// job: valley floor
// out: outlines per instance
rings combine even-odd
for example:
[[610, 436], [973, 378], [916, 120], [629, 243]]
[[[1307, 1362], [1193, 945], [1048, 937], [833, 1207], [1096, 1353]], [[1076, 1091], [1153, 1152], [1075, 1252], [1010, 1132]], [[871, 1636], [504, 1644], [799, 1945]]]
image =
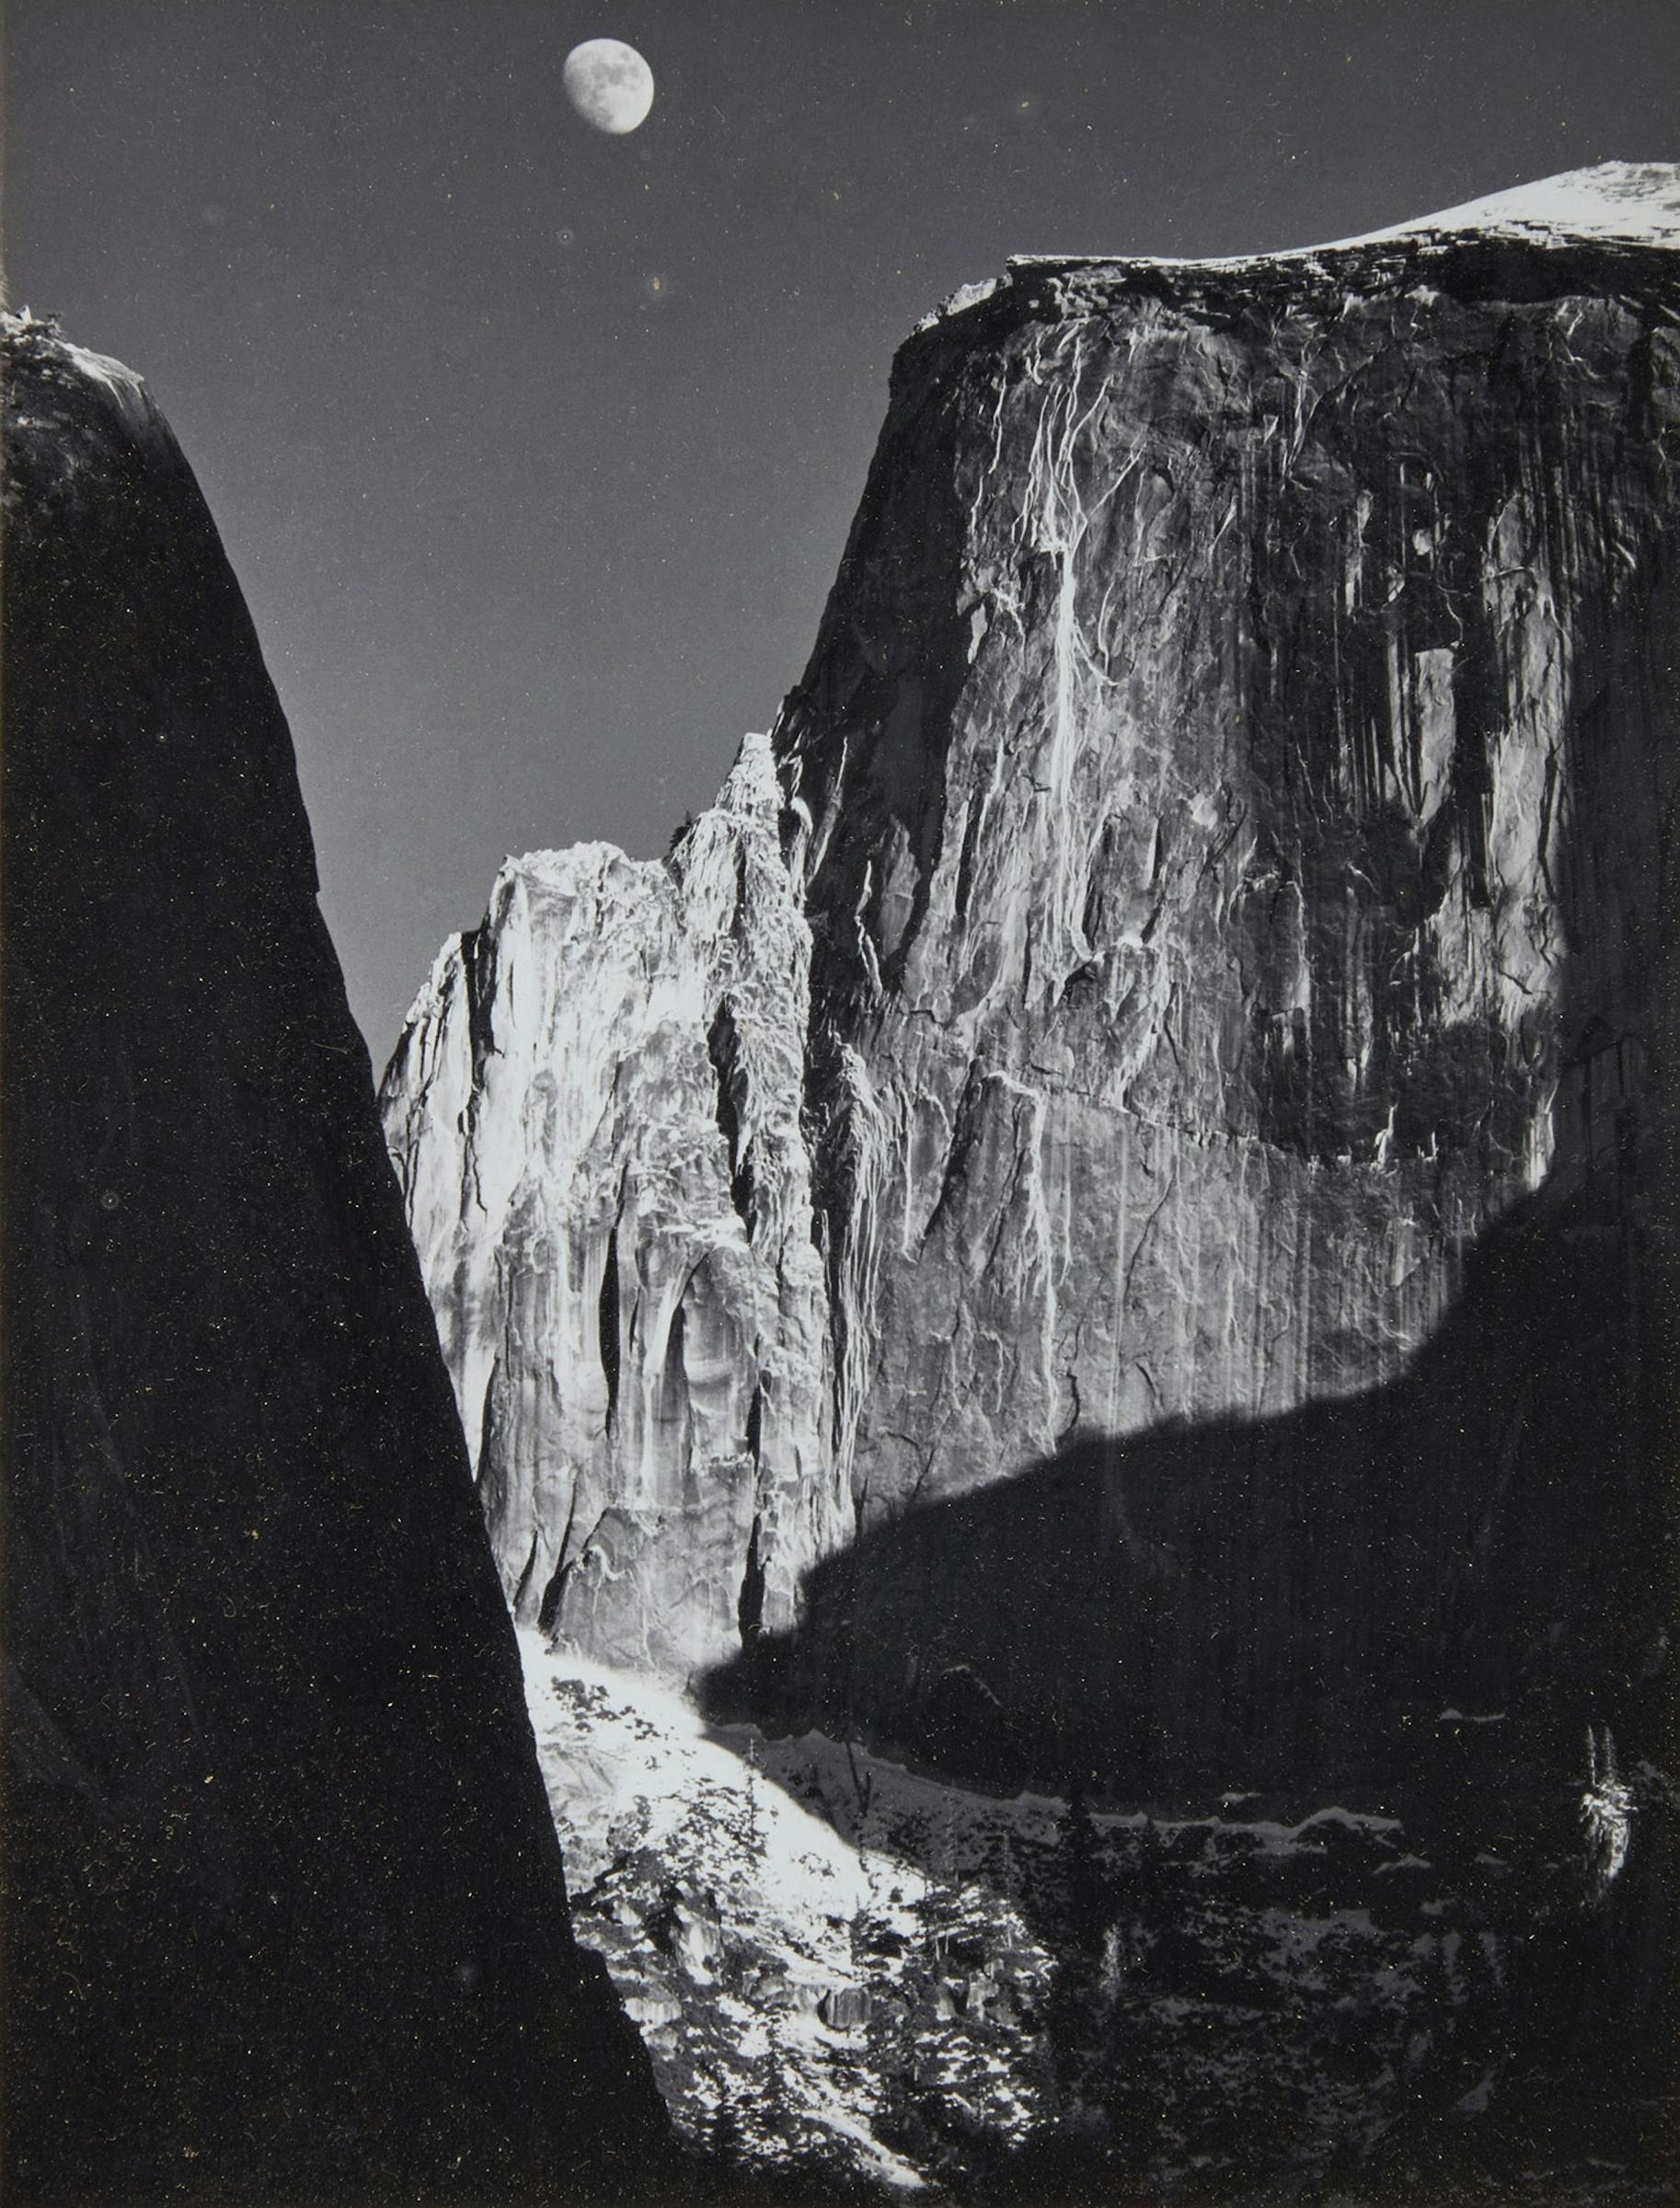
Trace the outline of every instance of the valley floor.
[[1497, 1857], [1447, 1866], [1418, 1854], [1397, 1823], [1330, 1806], [1292, 1827], [1260, 1821], [1229, 1797], [1206, 1817], [1164, 1823], [1027, 1794], [1007, 1800], [952, 1788], [817, 1733], [786, 1740], [706, 1723], [681, 1697], [523, 1636], [527, 1695], [581, 1940], [601, 1953], [644, 2041], [678, 2131], [697, 2153], [767, 2182], [976, 2202], [1074, 2202], [1099, 2172], [1103, 2200], [1433, 2202], [1630, 2202], [1672, 2197], [1636, 2181], [1615, 2144], [1600, 2155], [1501, 2165], [1512, 1959]]

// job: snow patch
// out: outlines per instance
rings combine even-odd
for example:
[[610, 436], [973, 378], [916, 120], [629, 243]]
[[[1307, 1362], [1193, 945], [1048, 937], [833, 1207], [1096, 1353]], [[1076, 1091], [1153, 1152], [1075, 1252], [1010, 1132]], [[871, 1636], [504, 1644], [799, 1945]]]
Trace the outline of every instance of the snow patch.
[[1541, 179], [1397, 224], [1312, 246], [1202, 259], [1152, 255], [1026, 254], [1009, 257], [1007, 270], [1032, 273], [1130, 265], [1179, 269], [1237, 270], [1260, 264], [1307, 262], [1321, 255], [1388, 244], [1479, 235], [1554, 246], [1585, 240], [1674, 249], [1680, 247], [1680, 165], [1609, 162]]
[[[1036, 2030], [1013, 2031], [1004, 2063], [991, 2007], [1041, 1997], [1052, 1966], [1008, 1903], [961, 1880], [933, 1877], [884, 1841], [862, 1842], [836, 1824], [828, 1786], [857, 1788], [830, 1763], [822, 1780], [813, 1765], [834, 1743], [768, 1742], [752, 1726], [709, 1727], [678, 1693], [548, 1645], [541, 1634], [522, 1628], [519, 1642], [538, 1755], [567, 1865], [576, 1935], [601, 1955], [641, 2033], [678, 2130], [764, 2166], [815, 2156], [903, 2193], [922, 2190], [928, 2179], [894, 2135], [892, 2048], [913, 2033], [924, 2080], [967, 2125], [1022, 2137], [1042, 2113], [1031, 2075]], [[881, 1802], [896, 1791], [883, 1775]]]

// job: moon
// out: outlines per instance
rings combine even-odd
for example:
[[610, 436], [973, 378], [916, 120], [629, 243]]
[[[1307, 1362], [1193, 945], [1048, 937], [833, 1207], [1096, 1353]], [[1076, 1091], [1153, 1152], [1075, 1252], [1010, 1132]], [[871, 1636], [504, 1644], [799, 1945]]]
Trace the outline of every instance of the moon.
[[627, 134], [644, 122], [653, 101], [654, 80], [648, 63], [634, 48], [620, 40], [604, 38], [586, 40], [573, 49], [565, 61], [563, 77], [566, 93], [576, 112], [593, 128], [608, 134]]

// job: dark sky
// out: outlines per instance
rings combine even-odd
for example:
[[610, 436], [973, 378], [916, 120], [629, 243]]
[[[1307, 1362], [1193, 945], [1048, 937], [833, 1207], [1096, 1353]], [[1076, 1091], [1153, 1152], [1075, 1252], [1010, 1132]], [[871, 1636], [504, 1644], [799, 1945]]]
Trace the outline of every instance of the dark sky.
[[[1228, 253], [1340, 237], [1594, 160], [1680, 155], [1680, 5], [1663, 0], [6, 0], [10, 294], [145, 374], [199, 472], [250, 604], [296, 738], [331, 925], [377, 1061], [445, 934], [478, 918], [504, 853], [600, 835], [648, 855], [715, 791], [743, 728], [766, 726], [808, 652], [880, 424], [892, 350], [927, 306], [1019, 251]], [[571, 44], [602, 34], [634, 41], [658, 79], [652, 117], [630, 137], [600, 137], [570, 114], [560, 74]]]

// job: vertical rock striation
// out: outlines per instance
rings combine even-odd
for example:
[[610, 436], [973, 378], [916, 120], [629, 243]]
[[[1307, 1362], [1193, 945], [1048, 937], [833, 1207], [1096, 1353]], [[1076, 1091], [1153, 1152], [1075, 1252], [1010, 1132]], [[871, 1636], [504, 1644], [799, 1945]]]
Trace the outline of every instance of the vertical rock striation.
[[777, 840], [778, 797], [766, 739], [749, 737], [716, 805], [686, 829], [665, 863], [632, 861], [604, 844], [509, 861], [481, 928], [446, 947], [413, 1011], [385, 1082], [386, 1123], [478, 1473], [481, 1498], [508, 1600], [519, 1619], [561, 1629], [599, 1657], [679, 1678], [740, 1650], [743, 1635], [792, 1625], [799, 1572], [836, 1543], [845, 1525], [823, 1417], [828, 1391], [823, 1272], [813, 1244], [809, 1162], [800, 1120], [811, 944]]
[[[1670, 256], [1624, 271], [1625, 298], [1562, 256], [1429, 241], [1221, 269], [1023, 263], [984, 302], [932, 324], [905, 349], [872, 482], [811, 664], [779, 731], [816, 950], [817, 1020], [855, 1050], [892, 1161], [887, 1203], [834, 1208], [835, 1236], [868, 1242], [874, 1303], [845, 1319], [878, 1345], [858, 1416], [857, 1476], [880, 1511], [963, 1489], [1079, 1431], [1284, 1410], [1389, 1378], [1436, 1325], [1454, 1290], [1456, 1253], [1548, 1173], [1559, 1067], [1595, 1014], [1617, 1035], [1650, 1028], [1625, 945], [1655, 917], [1651, 844], [1666, 696], [1659, 661], [1631, 693], [1624, 662], [1656, 641], [1651, 605], [1671, 518], [1675, 358]], [[947, 1292], [949, 1325], [926, 1323], [929, 1282]], [[827, 1147], [857, 1152], [845, 1104]]]
[[[1515, 1473], [1542, 1369], [1628, 1301], [1612, 1262], [1567, 1325], [1557, 1298], [1610, 1233], [1649, 1271], [1651, 1169], [1673, 1101], [1674, 931], [1663, 865], [1677, 761], [1675, 508], [1680, 374], [1674, 171], [1612, 171], [1339, 249], [1223, 265], [1030, 260], [923, 327], [900, 355], [880, 448], [811, 665], [777, 731], [798, 876], [813, 931], [811, 1100], [837, 1289], [834, 1337], [869, 1348], [836, 1367], [845, 1462], [870, 1541], [831, 1597], [843, 1698], [926, 1741], [941, 1679], [984, 1729], [1004, 1713], [1031, 1761], [1075, 1706], [1108, 1770], [1356, 1773], [1373, 1692], [1421, 1699], [1499, 1615], [1513, 1644], [1477, 1684], [1496, 1694], [1553, 1675], [1545, 1643], [1624, 1583], [1604, 1549], [1652, 1521], [1647, 1408], [1610, 1413], [1631, 1340], [1575, 1377], [1571, 1432], [1609, 1455]], [[1495, 1412], [1421, 1442], [1406, 1379], [1433, 1342], [1438, 1389], [1460, 1388], [1448, 1328], [1471, 1291]], [[1546, 1304], [1493, 1319], [1467, 1259], [1497, 1221], [1556, 1229], [1571, 1197], [1571, 1252], [1525, 1269]], [[1527, 1516], [1525, 1585], [1447, 1629], [1442, 1597]], [[1654, 1621], [1608, 1611], [1596, 1662], [1617, 1674], [1651, 1659]], [[1031, 1466], [1035, 1480], [962, 1516], [918, 1517]]]
[[[807, 1565], [793, 1621], [744, 1605], [758, 1631], [723, 1685], [855, 1721], [961, 1766], [1057, 1778], [1076, 1761], [1113, 1784], [1376, 1783], [1446, 1696], [1525, 1699], [1571, 1733], [1661, 1675], [1668, 1533], [1658, 1482], [1666, 1235], [1658, 1202], [1673, 1100], [1674, 925], [1665, 867], [1677, 761], [1675, 472], [1680, 452], [1680, 178], [1613, 165], [1364, 242], [1232, 263], [1023, 260], [929, 319], [901, 352], [880, 450], [811, 663], [774, 732], [785, 857], [811, 940], [801, 1101], [824, 1292], [800, 1304], [801, 1375], [826, 1383], [805, 1513], [781, 1507], [781, 1567]], [[582, 1030], [706, 1225], [687, 1261], [710, 1249], [731, 1147], [693, 1100], [673, 1144], [639, 1065], [661, 975], [710, 952], [661, 943], [622, 1013], [566, 918], [531, 964], [581, 974], [561, 999], [468, 984], [477, 947], [446, 957], [391, 1072], [386, 1116], [470, 1425], [502, 1339], [593, 1447], [603, 1499], [642, 1494], [603, 1413], [593, 1260], [556, 1261], [477, 1210], [474, 1158], [517, 1138], [470, 1037], [568, 1081]], [[478, 1469], [511, 1585], [565, 1553], [580, 1459], [492, 1408]], [[672, 1571], [716, 1583], [706, 1636], [655, 1660], [679, 1673], [717, 1642], [730, 1592], [752, 1581], [740, 1504], [710, 1514], [718, 1547], [632, 1566], [613, 1614], [662, 1612]], [[506, 876], [478, 946], [502, 941], [528, 879], [644, 880], [662, 916], [678, 890], [586, 850]], [[593, 1248], [611, 1203], [549, 1174], [547, 1199]], [[561, 1587], [549, 1616], [598, 1648], [593, 1606]], [[753, 1388], [754, 1358], [715, 1332], [733, 1403]], [[784, 1087], [772, 1117], [794, 1141], [796, 1098]]]
[[519, 1662], [477, 1512], [453, 1402], [374, 1110], [368, 1068], [316, 904], [313, 854], [285, 726], [243, 603], [190, 470], [139, 382], [126, 372], [9, 318], [5, 324], [6, 1796], [6, 2191], [20, 2201], [572, 2200], [634, 2182], [663, 2134], [644, 2060], [595, 1963], [573, 1946], [558, 1854], [523, 1705]]

